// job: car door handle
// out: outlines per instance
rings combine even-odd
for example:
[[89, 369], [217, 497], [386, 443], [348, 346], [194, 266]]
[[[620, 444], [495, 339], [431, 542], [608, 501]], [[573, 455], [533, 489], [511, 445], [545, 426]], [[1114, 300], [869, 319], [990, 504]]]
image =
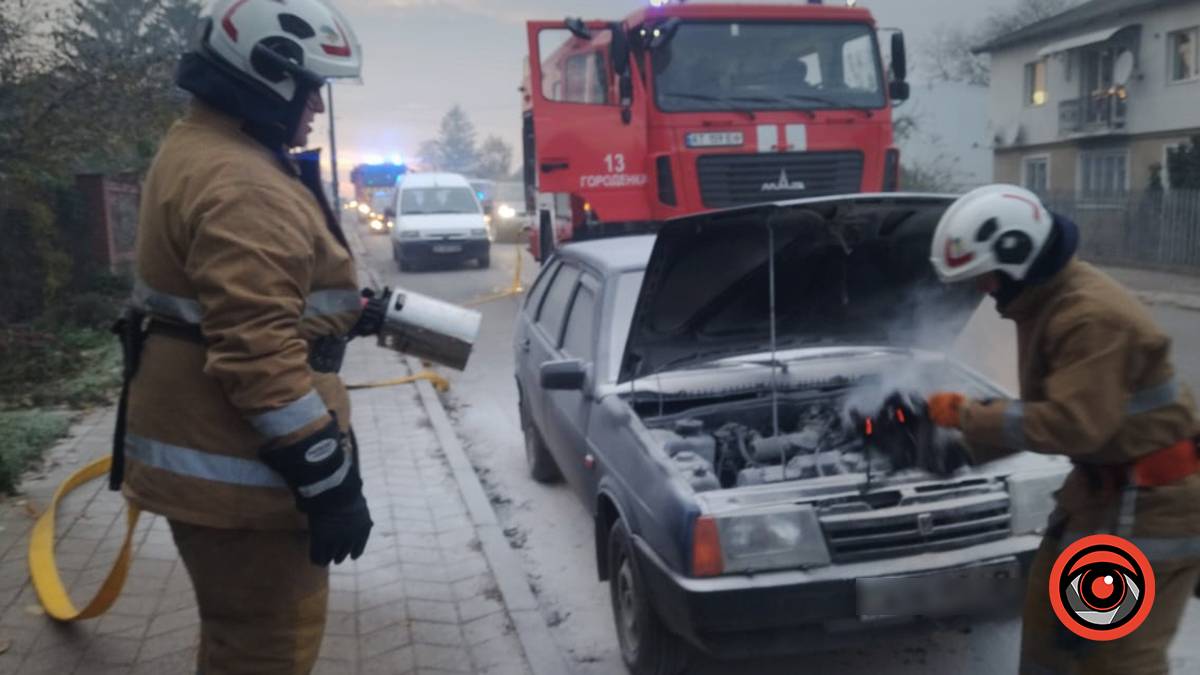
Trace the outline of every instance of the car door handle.
[[521, 352], [526, 353], [530, 352], [531, 344], [531, 340], [527, 338], [522, 340], [517, 344]]
[[547, 162], [541, 164], [541, 171], [544, 173], [549, 173], [560, 170], [564, 170], [569, 168], [569, 162], [565, 161], [559, 161], [557, 162]]

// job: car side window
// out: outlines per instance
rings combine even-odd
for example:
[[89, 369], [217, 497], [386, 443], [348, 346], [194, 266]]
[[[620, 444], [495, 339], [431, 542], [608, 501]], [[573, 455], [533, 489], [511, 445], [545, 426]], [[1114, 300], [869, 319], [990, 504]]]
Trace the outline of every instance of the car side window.
[[552, 343], [556, 346], [562, 333], [562, 325], [567, 311], [568, 305], [580, 277], [580, 270], [567, 265], [563, 265], [550, 284], [540, 307], [536, 321], [550, 338]]
[[526, 297], [525, 306], [530, 313], [536, 313], [542, 298], [545, 294], [546, 290], [558, 269], [561, 265], [556, 260], [554, 263], [545, 267], [535, 280]]
[[568, 316], [562, 349], [569, 356], [591, 363], [594, 359], [595, 335], [594, 331], [595, 319], [595, 301], [596, 295], [592, 284], [585, 282], [580, 285]]

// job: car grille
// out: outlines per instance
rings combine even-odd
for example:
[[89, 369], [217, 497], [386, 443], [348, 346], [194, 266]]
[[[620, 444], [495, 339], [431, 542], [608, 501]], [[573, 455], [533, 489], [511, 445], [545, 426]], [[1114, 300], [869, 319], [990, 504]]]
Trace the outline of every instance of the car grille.
[[861, 152], [838, 152], [765, 153], [741, 155], [722, 154], [702, 156], [697, 160], [701, 194], [705, 207], [720, 208], [761, 202], [860, 192], [864, 160]]
[[823, 510], [819, 517], [833, 562], [849, 562], [901, 556], [925, 552], [960, 548], [1008, 537], [1011, 532], [1011, 516], [1009, 498], [1006, 492], [986, 492], [951, 498], [878, 509], [862, 504], [845, 513], [846, 508]]

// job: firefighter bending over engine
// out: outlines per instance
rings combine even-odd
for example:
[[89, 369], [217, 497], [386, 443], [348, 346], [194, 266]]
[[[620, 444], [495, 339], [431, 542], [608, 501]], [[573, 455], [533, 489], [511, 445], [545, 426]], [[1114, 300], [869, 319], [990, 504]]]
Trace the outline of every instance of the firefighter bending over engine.
[[[1061, 489], [1042, 544], [1033, 561], [1024, 608], [1020, 672], [1024, 675], [1167, 674], [1167, 650], [1200, 577], [1200, 461], [1197, 457], [1197, 421], [1192, 393], [1177, 377], [1171, 362], [1171, 341], [1128, 291], [1102, 272], [1074, 257], [1079, 235], [1076, 224], [1047, 210], [1035, 194], [1015, 186], [995, 185], [974, 190], [954, 203], [942, 217], [933, 240], [932, 263], [944, 283], [972, 281], [995, 298], [1001, 315], [1017, 323], [1020, 400], [975, 401], [953, 391], [929, 396], [929, 412], [935, 424], [961, 430], [974, 463], [983, 463], [1020, 450], [1067, 455], [1075, 465]], [[1131, 634], [1111, 642], [1089, 641], [1066, 630], [1052, 610], [1048, 590], [1052, 564], [1065, 547], [1084, 536], [1099, 533], [1115, 534], [1136, 544], [1150, 561], [1156, 579], [1157, 597], [1144, 623]]]

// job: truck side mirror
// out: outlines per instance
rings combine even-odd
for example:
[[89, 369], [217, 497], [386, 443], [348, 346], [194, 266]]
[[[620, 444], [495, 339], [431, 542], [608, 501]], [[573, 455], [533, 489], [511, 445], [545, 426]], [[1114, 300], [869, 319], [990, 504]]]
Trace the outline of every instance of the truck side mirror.
[[891, 99], [896, 102], [907, 100], [910, 96], [910, 84], [904, 81], [893, 81], [889, 83], [889, 94]]
[[583, 388], [586, 380], [587, 366], [581, 361], [577, 359], [552, 361], [541, 364], [540, 369], [540, 382], [543, 389], [550, 391], [577, 391]]
[[907, 78], [907, 59], [905, 41], [904, 36], [902, 32], [894, 32], [891, 37], [891, 68], [893, 80], [899, 82], [904, 82]]

